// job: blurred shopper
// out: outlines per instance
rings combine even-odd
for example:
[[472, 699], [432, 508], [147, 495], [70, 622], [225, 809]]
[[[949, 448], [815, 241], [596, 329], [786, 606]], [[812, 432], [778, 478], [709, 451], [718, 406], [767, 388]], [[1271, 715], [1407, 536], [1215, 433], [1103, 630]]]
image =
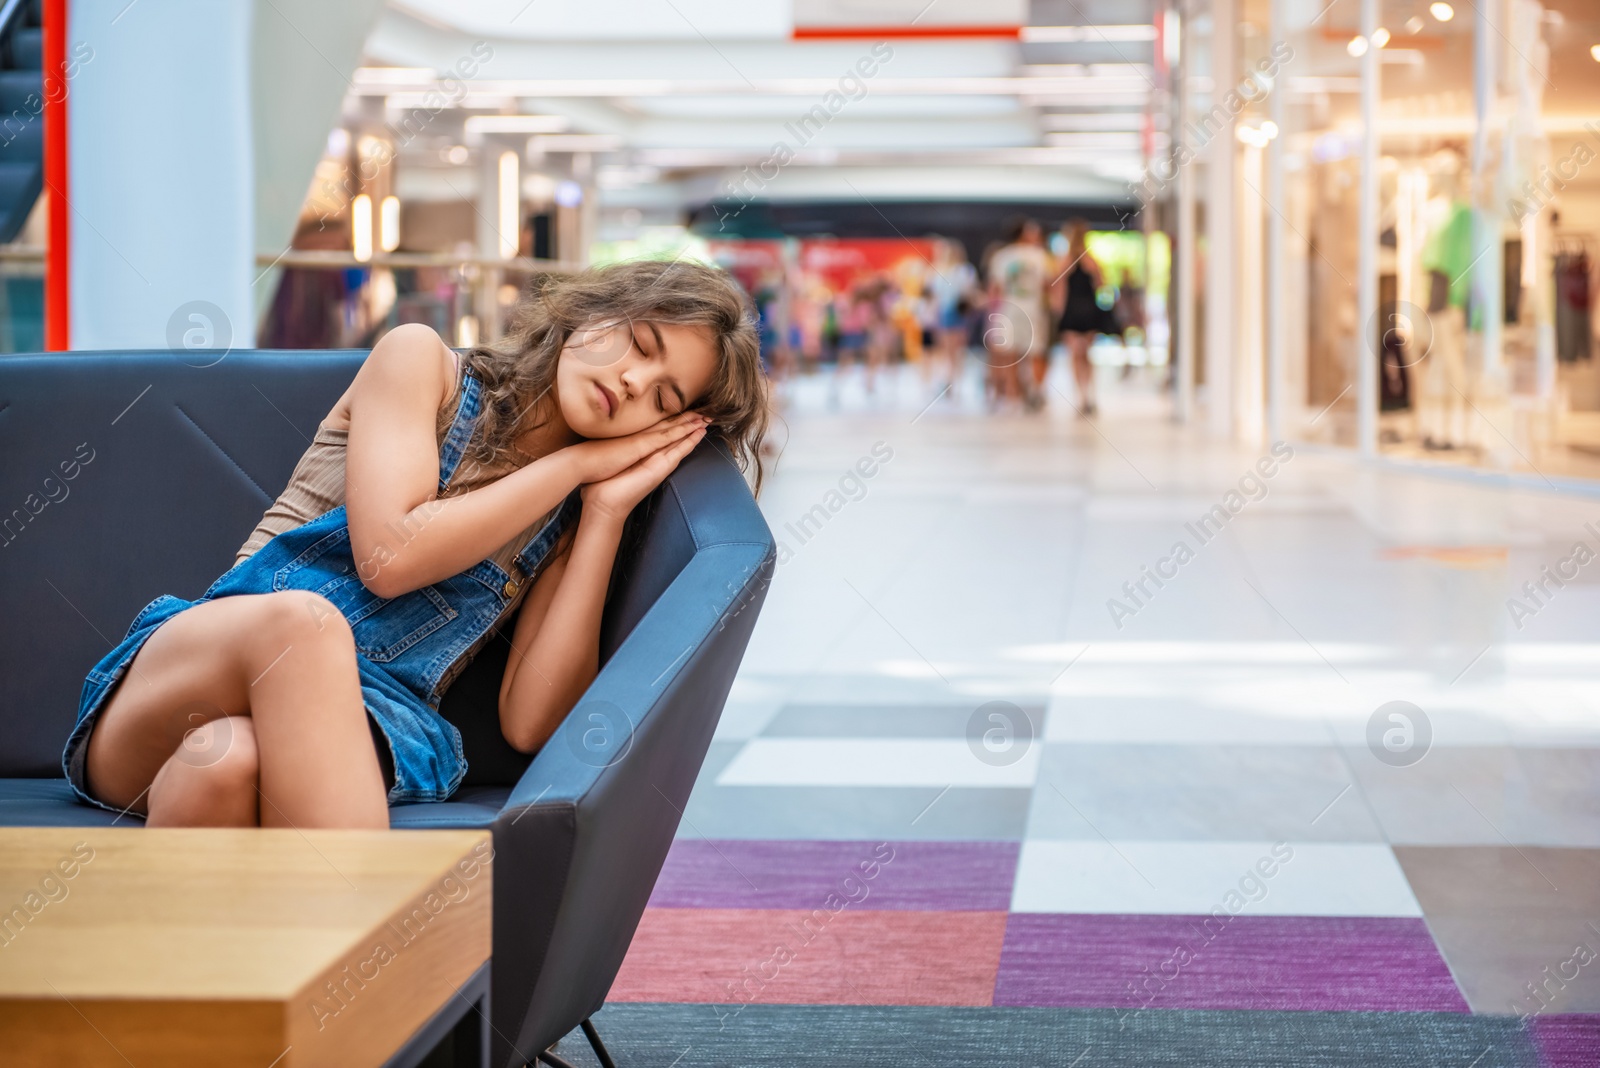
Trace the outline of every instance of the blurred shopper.
[[830, 391], [830, 402], [837, 404], [841, 385], [847, 370], [858, 360], [864, 361], [868, 337], [868, 329], [871, 312], [860, 280], [839, 292], [831, 303], [837, 332], [836, 350], [837, 360]]
[[1068, 352], [1080, 402], [1079, 413], [1084, 416], [1095, 415], [1096, 409], [1093, 387], [1093, 369], [1089, 359], [1089, 349], [1096, 333], [1106, 330], [1120, 334], [1114, 323], [1108, 323], [1105, 314], [1097, 303], [1096, 294], [1103, 280], [1102, 269], [1086, 247], [1087, 224], [1081, 219], [1073, 219], [1067, 224], [1068, 248], [1064, 273], [1065, 302], [1058, 325]]
[[1030, 411], [1044, 407], [1039, 384], [1043, 378], [1025, 374], [1023, 365], [1031, 359], [1048, 359], [1049, 334], [1046, 295], [1050, 264], [1039, 224], [1031, 219], [1016, 219], [1007, 226], [1006, 244], [995, 252], [989, 263], [988, 285], [991, 308], [985, 336], [995, 397], [1002, 401], [1019, 397]]
[[865, 283], [860, 292], [861, 305], [864, 309], [866, 372], [865, 387], [869, 394], [874, 394], [877, 374], [893, 356], [898, 338], [898, 328], [894, 320], [894, 309], [899, 292], [886, 276], [880, 274], [874, 276]]
[[[291, 266], [284, 269], [258, 341], [259, 347], [270, 349], [308, 349], [341, 347], [349, 343], [344, 336], [345, 308], [352, 295], [345, 272], [337, 269]], [[308, 217], [300, 221], [290, 247], [296, 250], [320, 250], [343, 251], [351, 246], [347, 227], [326, 225], [321, 220]]]
[[940, 240], [936, 248], [928, 296], [934, 335], [926, 368], [929, 378], [936, 379], [941, 394], [948, 388], [953, 398], [956, 394], [969, 334], [968, 318], [977, 286], [976, 272], [966, 260], [963, 247], [955, 240]]

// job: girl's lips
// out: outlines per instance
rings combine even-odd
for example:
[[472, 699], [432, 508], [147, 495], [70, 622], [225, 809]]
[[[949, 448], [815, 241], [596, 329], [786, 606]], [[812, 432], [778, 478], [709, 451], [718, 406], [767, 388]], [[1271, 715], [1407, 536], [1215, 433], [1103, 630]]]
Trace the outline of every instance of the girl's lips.
[[609, 418], [616, 411], [616, 397], [605, 387], [596, 381], [595, 385], [601, 396], [605, 416]]

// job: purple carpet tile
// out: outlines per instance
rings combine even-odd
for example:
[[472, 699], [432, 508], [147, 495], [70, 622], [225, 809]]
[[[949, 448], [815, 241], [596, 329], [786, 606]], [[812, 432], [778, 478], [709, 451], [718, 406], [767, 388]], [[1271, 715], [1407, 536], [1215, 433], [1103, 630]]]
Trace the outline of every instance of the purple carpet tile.
[[1583, 1015], [1558, 1015], [1533, 1017], [1530, 1023], [1539, 1054], [1541, 1068], [1592, 1068], [1600, 1063], [1600, 1015], [1587, 1014]]
[[675, 841], [650, 900], [651, 907], [784, 909], [821, 907], [835, 893], [857, 910], [1004, 911], [1009, 907], [1019, 846], [1016, 841], [906, 841], [718, 840], [685, 838]]
[[1468, 1008], [1421, 919], [1404, 918], [1232, 916], [1225, 921], [1207, 916], [1050, 914], [1010, 915], [995, 989], [995, 1006], [1218, 1009], [1468, 1012]]

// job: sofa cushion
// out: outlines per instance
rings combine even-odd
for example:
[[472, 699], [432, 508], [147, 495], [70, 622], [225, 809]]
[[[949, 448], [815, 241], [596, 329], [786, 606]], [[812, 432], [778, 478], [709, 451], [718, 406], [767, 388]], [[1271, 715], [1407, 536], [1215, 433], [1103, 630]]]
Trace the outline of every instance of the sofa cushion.
[[[0, 778], [0, 826], [139, 826], [144, 818], [132, 813], [122, 816], [78, 801], [64, 778]], [[510, 787], [462, 787], [448, 802], [398, 805], [390, 809], [392, 827], [417, 829], [458, 828], [489, 828], [510, 794]]]
[[132, 814], [119, 818], [118, 814], [79, 802], [63, 776], [55, 779], [41, 778], [0, 778], [0, 826], [139, 826], [143, 818]]

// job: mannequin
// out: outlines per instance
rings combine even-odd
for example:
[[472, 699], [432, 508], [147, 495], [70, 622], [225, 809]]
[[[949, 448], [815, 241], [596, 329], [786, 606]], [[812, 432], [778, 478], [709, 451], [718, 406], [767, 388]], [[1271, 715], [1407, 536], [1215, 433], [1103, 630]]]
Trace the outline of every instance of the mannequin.
[[1418, 424], [1426, 449], [1453, 449], [1472, 444], [1467, 417], [1467, 400], [1473, 389], [1467, 372], [1465, 307], [1469, 291], [1472, 250], [1472, 209], [1465, 195], [1465, 153], [1459, 144], [1449, 143], [1429, 163], [1437, 194], [1428, 200], [1424, 209], [1426, 237], [1419, 264], [1427, 273], [1427, 312], [1431, 325], [1432, 343], [1419, 368]]

